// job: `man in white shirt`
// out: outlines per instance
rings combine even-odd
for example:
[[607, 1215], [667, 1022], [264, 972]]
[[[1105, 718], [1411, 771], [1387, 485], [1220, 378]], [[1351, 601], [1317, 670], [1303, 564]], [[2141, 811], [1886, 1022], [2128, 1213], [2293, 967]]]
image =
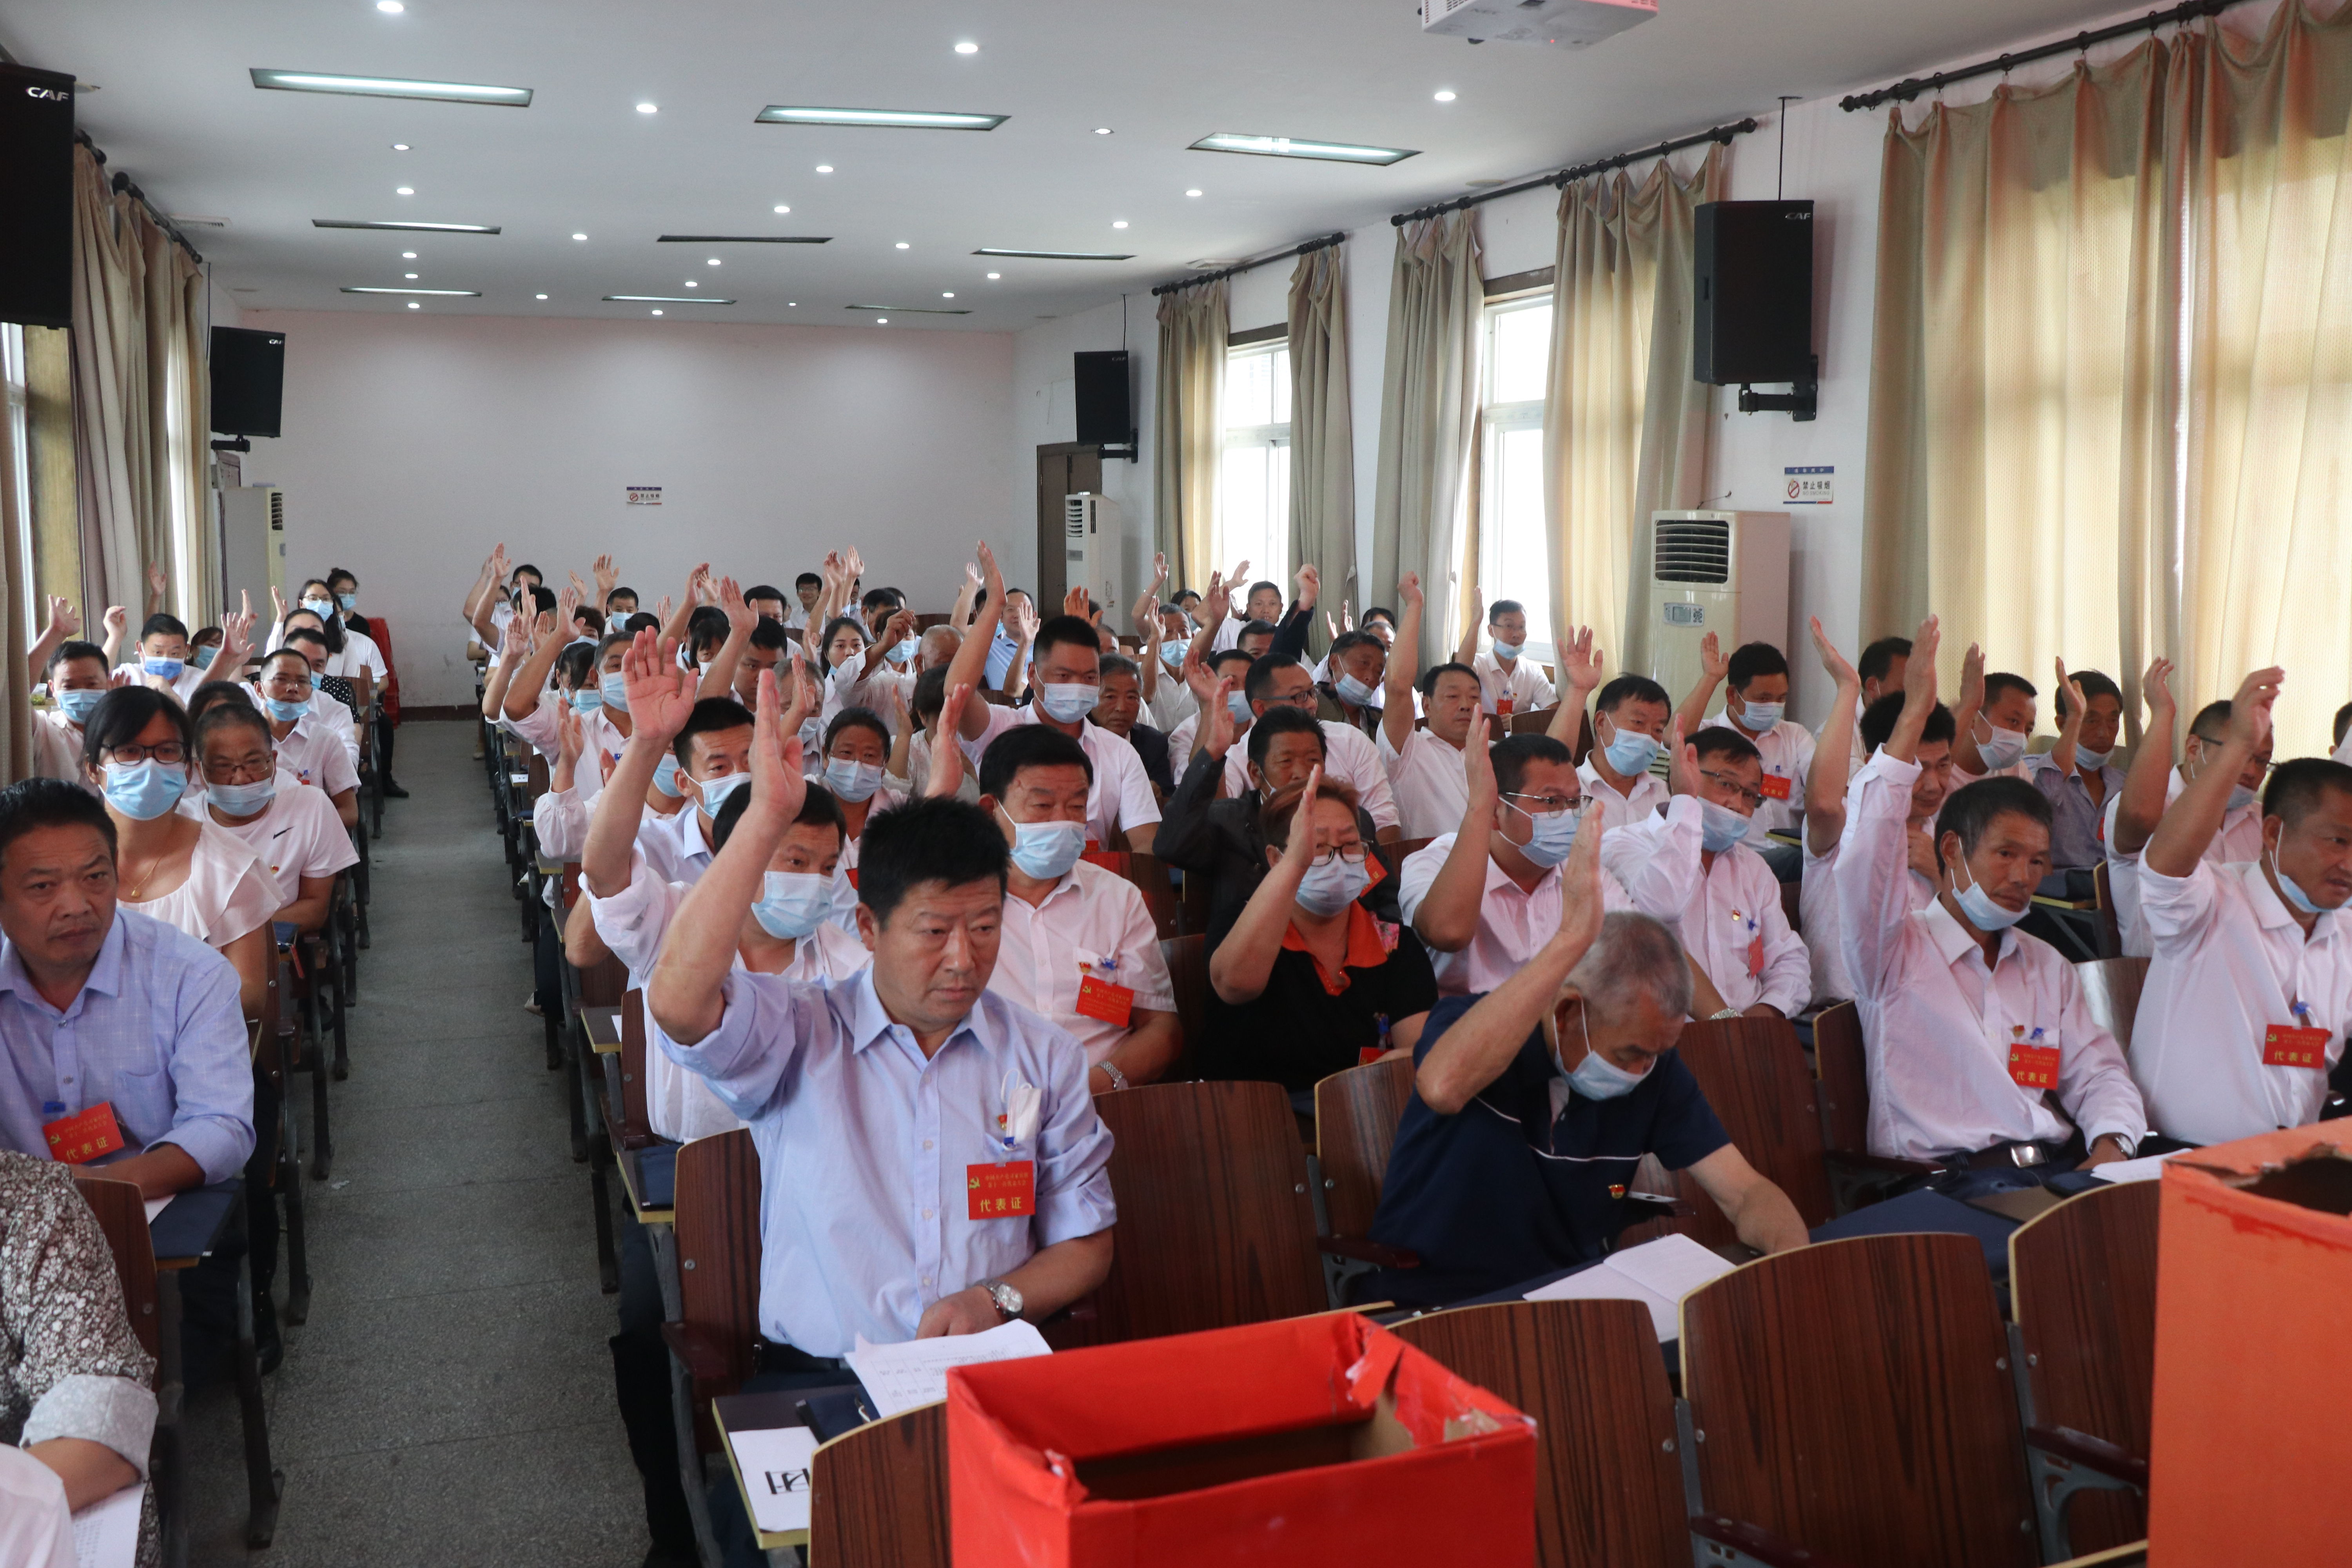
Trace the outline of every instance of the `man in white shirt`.
[[[706, 869], [717, 848], [714, 820], [728, 796], [748, 782], [753, 729], [751, 712], [730, 697], [698, 699], [676, 733], [671, 751], [677, 763], [676, 783], [681, 786], [688, 806], [667, 817], [647, 816], [637, 830], [635, 844], [654, 873], [666, 880], [690, 884]], [[634, 798], [642, 804], [643, 789]]]
[[[1859, 716], [1889, 694], [1899, 694], [1904, 685], [1912, 644], [1909, 638], [1885, 636], [1865, 646], [1853, 667], [1861, 685], [1854, 710], [1855, 724], [1849, 725], [1850, 742], [1847, 757], [1850, 773], [1859, 772], [1870, 748], [1864, 743], [1858, 727]], [[1817, 747], [1826, 740], [1831, 731], [1826, 721], [1815, 734]]]
[[263, 710], [269, 721], [278, 763], [302, 783], [324, 790], [347, 829], [357, 823], [356, 774], [339, 728], [320, 718], [312, 705], [312, 671], [299, 645], [289, 645], [265, 658], [257, 689]]
[[[1033, 646], [1032, 703], [1017, 710], [976, 701], [966, 704], [958, 729], [966, 757], [976, 767], [990, 740], [1018, 724], [1041, 724], [1073, 738], [1084, 748], [1093, 768], [1088, 813], [1088, 833], [1097, 847], [1150, 853], [1160, 812], [1142, 763], [1131, 744], [1092, 723], [1088, 717], [1099, 700], [1100, 643], [1094, 626], [1081, 616], [1067, 614], [1049, 618], [1039, 626]], [[967, 686], [980, 691], [1006, 595], [992, 552], [983, 541], [978, 547], [985, 582], [985, 603], [949, 669], [947, 689]]]
[[1551, 707], [1557, 700], [1554, 686], [1538, 665], [1520, 657], [1528, 635], [1524, 605], [1514, 599], [1500, 599], [1489, 606], [1486, 619], [1491, 651], [1479, 654], [1475, 624], [1465, 633], [1457, 659], [1473, 667], [1480, 680], [1482, 707], [1488, 715], [1505, 720]]
[[[1206, 672], [1203, 685], [1213, 687], [1219, 679], [1229, 683], [1224, 700], [1238, 740], [1246, 735], [1255, 715], [1244, 690], [1249, 669], [1256, 660], [1236, 647], [1210, 655], [1200, 668]], [[1198, 697], [1195, 693], [1192, 707], [1168, 733], [1171, 772], [1180, 779], [1203, 739]]]
[[[1727, 727], [1755, 747], [1762, 769], [1759, 789], [1762, 803], [1748, 823], [1746, 842], [1763, 858], [1780, 881], [1794, 881], [1801, 875], [1801, 855], [1798, 847], [1777, 843], [1769, 836], [1773, 832], [1793, 835], [1801, 824], [1803, 783], [1809, 773], [1814, 744], [1812, 734], [1784, 716], [1790, 688], [1790, 669], [1782, 651], [1767, 642], [1750, 642], [1722, 657], [1715, 633], [1701, 639], [1702, 673], [1678, 711], [1685, 735], [1696, 736], [1704, 726]], [[1704, 718], [1717, 685], [1727, 683], [1726, 708], [1711, 721]]]
[[1972, 645], [1963, 668], [1960, 701], [1953, 707], [1957, 729], [1953, 755], [1956, 784], [1995, 776], [2023, 777], [2027, 751], [2038, 716], [2038, 689], [2022, 676], [2008, 672], [1981, 673], [1982, 657]]
[[[2177, 709], [2168, 688], [2170, 660], [2154, 660], [2141, 684], [2150, 712], [2123, 784], [2107, 802], [2102, 834], [2110, 893], [2124, 955], [2147, 958], [2155, 951], [2140, 910], [2139, 881], [2141, 853], [2165, 811], [2179, 798], [2191, 780], [2217, 763], [2230, 724], [2232, 705], [2227, 699], [2208, 704], [2193, 720], [2179, 765], [2170, 764]], [[2263, 805], [2258, 793], [2271, 772], [2271, 740], [2265, 735], [2230, 788], [2220, 826], [2207, 844], [2202, 858], [2217, 866], [2251, 863], [2263, 854]]]
[[1153, 920], [1138, 889], [1115, 872], [1082, 860], [1092, 767], [1079, 742], [1042, 724], [1010, 728], [992, 741], [980, 763], [981, 807], [994, 815], [1011, 850], [997, 962], [988, 987], [1069, 1032], [1087, 1052], [1090, 1089], [1101, 1093], [1156, 1081], [1174, 1063], [1182, 1045], [1172, 990]]
[[[1376, 744], [1351, 725], [1326, 720], [1320, 721], [1326, 736], [1325, 776], [1349, 784], [1357, 794], [1359, 805], [1372, 817], [1381, 843], [1395, 843], [1402, 836], [1398, 808]], [[1318, 692], [1304, 663], [1287, 653], [1270, 653], [1252, 662], [1246, 670], [1244, 692], [1253, 720], [1280, 705], [1312, 716], [1318, 710]], [[1223, 794], [1238, 799], [1251, 792], [1245, 747], [1226, 750]]]
[[2053, 1173], [2130, 1157], [2147, 1131], [2140, 1097], [2115, 1039], [2092, 1016], [2072, 965], [2042, 941], [2014, 931], [2049, 865], [2049, 803], [2030, 785], [2014, 779], [1984, 780], [1953, 792], [1935, 826], [1942, 888], [1926, 910], [1911, 910], [1906, 825], [1919, 767], [1916, 752], [1933, 703], [1937, 629], [1932, 616], [1916, 636], [1903, 717], [1850, 790], [1845, 840], [1835, 869], [1847, 968], [1861, 1006], [1870, 1083], [1869, 1152], [1949, 1166], [1937, 1186], [1957, 1198], [2042, 1182]]
[[[1278, 626], [1283, 616], [1285, 599], [1280, 584], [1261, 579], [1251, 584], [1241, 608], [1220, 621], [1211, 648], [1214, 652], [1242, 646], [1240, 639], [1254, 623], [1263, 623], [1270, 629]], [[1266, 650], [1261, 648], [1251, 651], [1254, 658]], [[1241, 570], [1246, 571], [1247, 563], [1244, 563]]]
[[2263, 795], [2261, 853], [2250, 861], [2217, 865], [2208, 855], [2238, 777], [2270, 743], [2271, 713], [2283, 673], [2274, 668], [2251, 674], [2230, 703], [2231, 717], [2205, 769], [2171, 805], [2145, 848], [2139, 879], [2141, 912], [2155, 948], [2133, 1030], [2132, 1067], [2156, 1126], [2168, 1137], [2198, 1144], [2223, 1142], [2318, 1121], [2352, 1018], [2352, 930], [2339, 912], [2352, 897], [2352, 768], [2323, 758], [2299, 758], [2278, 765]]
[[804, 572], [796, 576], [794, 586], [795, 604], [784, 616], [783, 623], [788, 630], [799, 630], [805, 633], [811, 628], [811, 617], [824, 587], [824, 580], [819, 574]]
[[102, 648], [93, 643], [69, 640], [59, 644], [49, 657], [46, 672], [49, 703], [33, 721], [34, 766], [30, 776], [52, 777], [89, 787], [83, 762], [84, 723], [114, 684]]
[[[1417, 688], [1412, 679], [1415, 649], [1419, 647], [1424, 603], [1417, 574], [1407, 574], [1398, 585], [1404, 616], [1385, 674], [1387, 698], [1381, 720], [1380, 755], [1388, 771], [1404, 840], [1432, 838], [1453, 830], [1462, 819], [1469, 800], [1464, 754], [1481, 702], [1477, 673], [1454, 661], [1436, 666], [1422, 676]], [[1416, 730], [1412, 695], [1421, 691], [1426, 727]]]
[[1578, 773], [1591, 808], [1601, 811], [1604, 827], [1612, 831], [1650, 818], [1668, 801], [1668, 783], [1650, 771], [1658, 758], [1665, 754], [1672, 700], [1665, 689], [1648, 678], [1628, 673], [1614, 678], [1601, 688], [1595, 698], [1594, 744]]

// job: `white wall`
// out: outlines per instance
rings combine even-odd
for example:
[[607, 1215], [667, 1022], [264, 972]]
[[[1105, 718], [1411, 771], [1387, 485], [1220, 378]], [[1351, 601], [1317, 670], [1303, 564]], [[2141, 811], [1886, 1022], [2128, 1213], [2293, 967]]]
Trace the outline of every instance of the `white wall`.
[[[944, 331], [433, 316], [428, 313], [247, 311], [243, 324], [288, 334], [284, 438], [256, 442], [245, 476], [286, 489], [289, 576], [346, 566], [360, 576], [364, 610], [391, 619], [406, 701], [428, 706], [472, 700], [457, 606], [494, 541], [548, 572], [552, 587], [607, 550], [649, 608], [697, 563], [785, 586], [835, 546], [858, 545], [869, 586], [895, 583], [925, 606], [949, 604], [977, 537], [1022, 559], [1034, 543], [1025, 509], [1008, 516], [1000, 500], [1012, 483], [1013, 337]], [[663, 486], [659, 509], [626, 506], [625, 486]]]

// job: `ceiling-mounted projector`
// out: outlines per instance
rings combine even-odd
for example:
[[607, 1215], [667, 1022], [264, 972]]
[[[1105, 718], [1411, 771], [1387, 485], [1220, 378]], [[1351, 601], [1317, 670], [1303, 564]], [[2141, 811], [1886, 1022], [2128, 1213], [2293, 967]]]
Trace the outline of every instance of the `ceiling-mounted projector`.
[[1546, 43], [1567, 47], [1582, 47], [1603, 40], [1656, 16], [1656, 0], [1422, 0], [1423, 32], [1475, 40]]

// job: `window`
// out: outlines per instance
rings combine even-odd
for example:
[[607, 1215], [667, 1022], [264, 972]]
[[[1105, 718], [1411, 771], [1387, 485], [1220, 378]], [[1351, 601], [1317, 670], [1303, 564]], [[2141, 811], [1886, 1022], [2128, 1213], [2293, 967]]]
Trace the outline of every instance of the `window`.
[[[23, 327], [12, 323], [0, 325], [0, 442], [6, 443], [8, 461], [0, 464], [0, 482], [7, 482], [13, 492], [8, 505], [0, 506], [0, 514], [14, 518], [13, 535], [5, 545], [18, 552], [25, 592], [31, 595], [37, 584], [29, 485], [30, 458], [28, 431], [29, 395]], [[44, 616], [27, 608], [26, 637], [37, 636]]]
[[1286, 583], [1289, 574], [1290, 361], [1286, 341], [1233, 349], [1228, 356], [1223, 399], [1223, 439], [1215, 560], [1225, 570], [1247, 560], [1252, 579]]
[[1555, 664], [1550, 617], [1553, 582], [1547, 546], [1542, 448], [1546, 388], [1553, 318], [1552, 291], [1497, 300], [1486, 307], [1480, 464], [1477, 487], [1480, 552], [1479, 583], [1488, 601], [1510, 597], [1523, 604], [1528, 620], [1526, 656], [1548, 665]]

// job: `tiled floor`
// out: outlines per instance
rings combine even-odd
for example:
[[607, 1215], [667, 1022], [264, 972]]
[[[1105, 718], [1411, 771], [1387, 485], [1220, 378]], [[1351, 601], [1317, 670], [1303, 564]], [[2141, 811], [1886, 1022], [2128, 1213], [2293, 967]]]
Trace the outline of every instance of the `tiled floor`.
[[[522, 1009], [531, 973], [468, 725], [437, 721], [402, 729], [397, 770], [413, 798], [391, 804], [373, 851], [373, 946], [364, 955], [351, 1037], [352, 1077], [331, 1088], [336, 1153], [331, 1182], [306, 1187], [313, 1292], [308, 1325], [288, 1331], [285, 1363], [268, 1380], [272, 1444], [286, 1486], [274, 1546], [256, 1553], [243, 1546], [245, 1489], [236, 1403], [224, 1390], [200, 1396], [189, 1413], [194, 1563], [265, 1568], [443, 1568], [459, 1564], [632, 1568], [646, 1552], [640, 1491], [614, 1407], [606, 1339], [614, 1330], [613, 1300], [598, 1291], [587, 1173], [571, 1161], [562, 1079], [544, 1067], [541, 1022]], [[295, 1091], [307, 1119], [308, 1085]]]

